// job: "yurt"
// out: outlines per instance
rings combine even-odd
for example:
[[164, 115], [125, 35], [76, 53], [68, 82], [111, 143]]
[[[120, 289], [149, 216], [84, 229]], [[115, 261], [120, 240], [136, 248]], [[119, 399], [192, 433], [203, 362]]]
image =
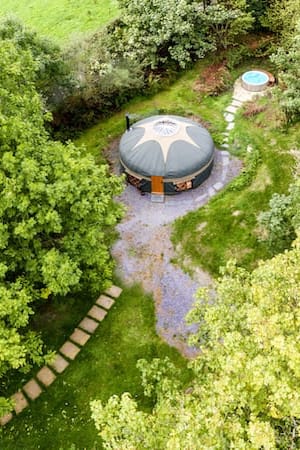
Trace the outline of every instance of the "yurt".
[[119, 150], [121, 166], [127, 176], [127, 180], [141, 191], [156, 194], [174, 194], [184, 190], [195, 188], [201, 184], [210, 174], [213, 165], [214, 155], [214, 143], [208, 131], [201, 125], [192, 120], [182, 117], [171, 115], [157, 115], [139, 121], [130, 126], [128, 122], [127, 129], [121, 138]]

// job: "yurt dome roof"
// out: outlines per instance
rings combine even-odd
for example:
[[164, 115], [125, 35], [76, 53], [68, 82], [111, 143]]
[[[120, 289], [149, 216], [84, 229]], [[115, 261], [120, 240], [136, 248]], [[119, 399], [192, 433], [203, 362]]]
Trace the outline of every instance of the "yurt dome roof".
[[166, 180], [180, 179], [198, 173], [204, 167], [212, 162], [214, 150], [214, 143], [209, 133], [203, 126], [196, 122], [186, 118], [172, 115], [157, 115], [139, 121], [132, 125], [123, 135], [120, 142], [120, 160], [125, 170], [133, 174], [148, 178], [152, 176], [161, 176]]

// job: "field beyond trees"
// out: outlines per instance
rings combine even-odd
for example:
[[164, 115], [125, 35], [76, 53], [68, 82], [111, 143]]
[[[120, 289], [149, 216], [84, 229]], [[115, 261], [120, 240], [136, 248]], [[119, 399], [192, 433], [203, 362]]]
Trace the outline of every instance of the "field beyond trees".
[[116, 0], [86, 0], [82, 2], [75, 0], [53, 0], [49, 1], [39, 0], [30, 0], [26, 2], [17, 0], [2, 0], [0, 8], [0, 16], [11, 15], [16, 16], [27, 26], [37, 31], [40, 35], [50, 38], [58, 43], [63, 44], [75, 37], [79, 37], [82, 33], [91, 32], [105, 25], [112, 19], [118, 16], [118, 6]]

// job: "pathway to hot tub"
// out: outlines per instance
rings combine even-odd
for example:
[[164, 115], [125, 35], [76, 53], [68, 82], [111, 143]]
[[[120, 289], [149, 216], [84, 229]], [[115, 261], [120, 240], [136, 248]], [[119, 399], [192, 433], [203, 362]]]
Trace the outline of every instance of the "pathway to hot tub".
[[155, 303], [157, 322], [156, 326], [158, 334], [171, 345], [176, 347], [185, 356], [191, 358], [197, 354], [197, 350], [187, 345], [187, 339], [190, 333], [195, 330], [195, 326], [188, 326], [185, 321], [185, 317], [195, 302], [195, 293], [199, 287], [212, 286], [212, 280], [206, 272], [198, 268], [191, 277], [182, 271], [180, 267], [171, 263], [175, 255], [170, 238], [172, 222], [177, 218], [203, 206], [240, 172], [241, 162], [235, 158], [231, 157], [227, 150], [229, 133], [234, 127], [234, 114], [243, 102], [252, 98], [253, 94], [246, 91], [240, 86], [235, 88], [232, 102], [227, 108], [224, 114], [227, 126], [224, 136], [224, 150], [216, 150], [215, 163], [210, 177], [200, 186], [195, 190], [183, 192], [175, 196], [167, 196], [164, 203], [152, 203], [150, 194], [141, 195], [131, 184], [127, 186], [120, 199], [127, 207], [127, 214], [118, 227], [120, 238], [114, 246], [112, 252], [117, 261], [118, 274], [127, 284], [141, 283], [146, 292], [152, 293]]

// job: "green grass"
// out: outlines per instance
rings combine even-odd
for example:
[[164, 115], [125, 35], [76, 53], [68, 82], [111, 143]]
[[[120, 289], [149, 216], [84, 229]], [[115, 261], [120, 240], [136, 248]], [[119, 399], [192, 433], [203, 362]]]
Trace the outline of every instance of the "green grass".
[[50, 38], [61, 44], [67, 43], [72, 37], [76, 37], [83, 33], [94, 31], [106, 24], [118, 15], [118, 8], [116, 0], [87, 0], [83, 1], [73, 0], [52, 0], [48, 1], [42, 0], [1, 0], [0, 16], [11, 14], [18, 17], [30, 28], [34, 29], [40, 34]]
[[[112, 394], [120, 394], [126, 391], [131, 393], [143, 409], [148, 409], [152, 406], [150, 400], [144, 397], [136, 362], [141, 358], [151, 359], [168, 356], [182, 371], [182, 379], [188, 383], [190, 374], [186, 367], [186, 362], [176, 350], [164, 344], [155, 332], [155, 323], [153, 299], [149, 296], [145, 295], [139, 287], [135, 286], [130, 289], [124, 289], [123, 293], [100, 326], [81, 352], [64, 373], [60, 375], [53, 385], [35, 401], [19, 416], [15, 418], [3, 429], [0, 444], [0, 448], [7, 450], [22, 449], [27, 450], [39, 448], [53, 450], [62, 449], [66, 450], [70, 449], [72, 444], [81, 449], [101, 449], [101, 442], [91, 418], [89, 402], [94, 399], [100, 399], [106, 401]], [[44, 322], [43, 327], [50, 332], [55, 333], [55, 323], [50, 317], [48, 323]]]
[[275, 128], [273, 104], [266, 111], [253, 118], [246, 118], [238, 113], [236, 117], [236, 125], [231, 137], [230, 147], [233, 152], [241, 158], [245, 158], [247, 146], [250, 145], [259, 151], [260, 161], [249, 183], [240, 189], [233, 190], [229, 187], [215, 197], [202, 209], [195, 211], [176, 221], [173, 234], [173, 242], [180, 249], [179, 254], [189, 258], [194, 265], [203, 267], [215, 276], [219, 274], [219, 267], [224, 266], [229, 258], [237, 259], [238, 264], [250, 269], [255, 267], [259, 259], [264, 259], [271, 256], [270, 249], [263, 243], [258, 240], [259, 232], [257, 221], [257, 217], [260, 212], [267, 209], [269, 200], [274, 192], [285, 193], [293, 177], [294, 160], [290, 152], [291, 148], [296, 148], [300, 138], [300, 128], [299, 124], [286, 131]]

